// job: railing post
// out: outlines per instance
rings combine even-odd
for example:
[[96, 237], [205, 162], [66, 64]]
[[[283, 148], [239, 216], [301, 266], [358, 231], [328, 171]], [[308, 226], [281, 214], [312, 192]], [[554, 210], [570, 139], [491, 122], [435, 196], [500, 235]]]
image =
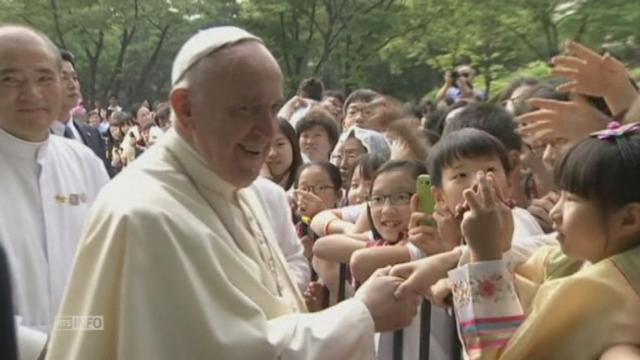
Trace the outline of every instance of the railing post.
[[393, 360], [403, 360], [403, 331], [402, 329], [400, 330], [396, 330], [393, 334]]
[[420, 312], [420, 325], [419, 356], [419, 360], [428, 360], [429, 358], [430, 347], [431, 323], [431, 303], [428, 301], [423, 299]]

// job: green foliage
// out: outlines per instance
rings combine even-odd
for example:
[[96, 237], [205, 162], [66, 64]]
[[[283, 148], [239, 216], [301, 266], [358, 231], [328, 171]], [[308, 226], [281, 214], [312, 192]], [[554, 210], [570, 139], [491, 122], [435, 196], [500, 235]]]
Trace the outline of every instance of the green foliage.
[[[562, 51], [562, 43], [568, 39], [576, 39], [599, 50], [610, 51], [633, 67], [640, 63], [640, 12], [637, 0], [355, 0], [95, 0], [0, 0], [0, 21], [26, 23], [44, 31], [60, 46], [70, 49], [76, 56], [86, 103], [91, 104], [94, 99], [105, 101], [108, 95], [117, 94], [125, 105], [148, 99], [152, 101], [166, 99], [172, 60], [182, 44], [197, 29], [213, 25], [228, 24], [241, 26], [262, 37], [279, 61], [285, 75], [287, 93], [292, 95], [301, 79], [311, 76], [321, 76], [328, 88], [350, 91], [359, 87], [369, 87], [408, 100], [417, 100], [427, 93], [434, 93], [441, 86], [443, 72], [463, 63], [472, 63], [478, 71], [475, 87], [496, 95], [512, 80], [520, 75], [545, 76], [550, 72], [546, 64], [550, 58]], [[632, 74], [640, 78], [637, 67]]]

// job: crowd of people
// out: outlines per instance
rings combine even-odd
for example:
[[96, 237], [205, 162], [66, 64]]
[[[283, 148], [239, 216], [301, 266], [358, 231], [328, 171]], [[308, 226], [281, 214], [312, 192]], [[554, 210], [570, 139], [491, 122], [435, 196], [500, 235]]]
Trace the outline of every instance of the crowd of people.
[[[293, 97], [283, 100], [283, 78], [278, 64], [260, 38], [236, 27], [216, 27], [200, 31], [187, 41], [176, 56], [171, 73], [172, 90], [164, 102], [145, 101], [124, 110], [112, 96], [106, 109], [98, 100], [91, 107], [82, 102], [74, 55], [55, 46], [43, 33], [26, 26], [4, 25], [0, 27], [0, 167], [4, 170], [0, 224], [1, 352], [11, 358], [83, 359], [210, 358], [239, 359], [396, 359], [400, 346], [403, 359], [450, 358], [457, 344], [468, 359], [640, 359], [640, 176], [640, 93], [622, 62], [571, 41], [554, 61], [553, 75], [548, 78], [517, 78], [504, 92], [493, 97], [474, 88], [475, 68], [466, 63], [447, 73], [433, 101], [412, 105], [365, 87], [345, 93], [324, 87], [321, 78], [304, 79]], [[430, 324], [422, 324], [419, 313], [425, 299], [432, 305]], [[429, 336], [430, 349], [419, 349], [423, 336]], [[419, 194], [418, 182], [427, 181], [427, 191]], [[436, 205], [425, 211], [428, 200]]]

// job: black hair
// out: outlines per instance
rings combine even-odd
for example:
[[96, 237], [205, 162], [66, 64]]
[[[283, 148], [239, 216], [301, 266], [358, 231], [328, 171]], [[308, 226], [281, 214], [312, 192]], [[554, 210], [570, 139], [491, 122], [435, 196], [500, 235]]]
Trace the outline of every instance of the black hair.
[[360, 170], [361, 177], [366, 178], [364, 179], [372, 180], [378, 170], [383, 164], [387, 162], [386, 158], [380, 155], [371, 153], [373, 154], [365, 154], [361, 155], [356, 164], [349, 172], [348, 179], [349, 186], [356, 168]]
[[301, 133], [318, 125], [326, 131], [330, 141], [331, 147], [333, 149], [338, 141], [339, 137], [339, 131], [337, 123], [331, 114], [325, 110], [319, 107], [315, 107], [308, 112], [296, 123], [296, 130], [299, 139]]
[[343, 112], [345, 115], [350, 104], [354, 102], [361, 102], [368, 103], [382, 95], [373, 90], [369, 89], [363, 89], [359, 89], [352, 91], [345, 101], [343, 105]]
[[523, 142], [521, 137], [516, 130], [516, 124], [512, 115], [499, 105], [487, 103], [476, 103], [468, 105], [446, 123], [443, 133], [445, 135], [454, 131], [470, 127], [482, 130], [494, 136], [509, 150], [521, 151]]
[[133, 125], [133, 119], [129, 113], [128, 112], [120, 111], [114, 111], [109, 119], [110, 123], [112, 120], [116, 123], [111, 125], [120, 127], [125, 125], [129, 125], [129, 126]]
[[292, 163], [289, 169], [289, 177], [286, 184], [284, 185], [285, 190], [290, 188], [292, 186], [295, 179], [295, 176], [299, 168], [303, 163], [300, 150], [299, 144], [297, 140], [297, 136], [295, 130], [289, 122], [285, 120], [281, 119], [278, 121], [279, 129], [285, 136], [289, 142], [291, 146], [292, 152]]
[[305, 97], [311, 99], [318, 101], [322, 101], [322, 94], [324, 89], [324, 85], [320, 79], [313, 77], [302, 80], [300, 84], [298, 90], [298, 94], [300, 95], [304, 92]]
[[64, 62], [69, 62], [72, 66], [75, 70], [76, 69], [75, 60], [75, 58], [73, 54], [69, 51], [65, 49], [59, 49], [60, 56]]
[[135, 103], [130, 106], [130, 110], [129, 112], [134, 120], [135, 118], [136, 120], [138, 110], [142, 107], [142, 103], [138, 102], [136, 103]]
[[338, 90], [325, 90], [322, 95], [322, 98], [333, 97], [338, 99], [343, 105], [345, 101], [345, 97], [343, 92]]
[[90, 111], [89, 111], [87, 115], [89, 117], [91, 117], [93, 115], [98, 115], [98, 116], [101, 122], [102, 121], [104, 120], [98, 109], [94, 109]]
[[428, 165], [429, 172], [433, 185], [440, 187], [442, 186], [442, 175], [444, 169], [451, 166], [457, 161], [464, 159], [470, 159], [487, 156], [497, 156], [500, 160], [507, 175], [512, 169], [507, 152], [505, 147], [497, 138], [486, 132], [475, 128], [465, 128], [446, 134], [430, 151]]
[[595, 200], [605, 212], [617, 209], [629, 203], [640, 202], [640, 151], [640, 132], [637, 132], [602, 140], [593, 137], [587, 138], [568, 150], [562, 157], [555, 170], [555, 178], [559, 188], [584, 198]]
[[156, 111], [156, 119], [158, 120], [162, 120], [169, 121], [171, 112], [171, 108], [169, 104], [165, 102], [164, 102], [157, 104]]
[[417, 178], [419, 175], [427, 173], [427, 169], [423, 163], [421, 162], [410, 160], [390, 160], [383, 164], [375, 173], [373, 177], [370, 192], [373, 188], [373, 184], [379, 175], [390, 172], [399, 170], [408, 171], [413, 178]]
[[295, 177], [294, 188], [298, 188], [299, 178], [302, 172], [306, 169], [316, 166], [321, 168], [328, 174], [335, 191], [339, 191], [342, 187], [342, 180], [339, 169], [334, 165], [328, 161], [312, 161], [314, 162], [305, 163], [299, 168]]
[[441, 109], [437, 109], [427, 114], [423, 125], [427, 141], [430, 146], [435, 145], [441, 137], [444, 129], [446, 117], [448, 111]]
[[422, 107], [418, 104], [413, 102], [407, 102], [403, 104], [403, 109], [405, 113], [409, 115], [418, 119], [420, 119], [423, 115]]

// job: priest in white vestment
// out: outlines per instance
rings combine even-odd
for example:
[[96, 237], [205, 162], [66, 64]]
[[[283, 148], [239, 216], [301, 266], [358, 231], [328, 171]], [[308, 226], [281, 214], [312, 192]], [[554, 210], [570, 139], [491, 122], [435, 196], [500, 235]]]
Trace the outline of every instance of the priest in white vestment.
[[69, 330], [56, 329], [51, 337], [47, 357], [53, 359], [370, 359], [374, 356], [373, 335], [375, 331], [387, 331], [407, 326], [416, 310], [417, 295], [396, 299], [393, 294], [401, 279], [376, 274], [350, 299], [322, 312], [307, 314], [300, 292], [275, 239], [267, 212], [251, 184], [257, 177], [277, 128], [276, 114], [282, 99], [283, 80], [278, 64], [259, 38], [233, 26], [209, 29], [196, 34], [182, 47], [173, 65], [171, 101], [174, 126], [157, 144], [105, 187], [91, 211], [60, 312], [61, 317], [100, 317], [104, 321]]
[[0, 31], [0, 153], [1, 185], [0, 192], [0, 243], [6, 252], [11, 274], [14, 310], [19, 327], [18, 336], [21, 359], [35, 358], [43, 348], [47, 334], [55, 322], [55, 316], [60, 305], [84, 222], [90, 207], [102, 186], [109, 180], [100, 160], [82, 144], [49, 134], [49, 127], [56, 118], [62, 103], [61, 62], [57, 48], [43, 35], [29, 28], [17, 26], [1, 26]]

